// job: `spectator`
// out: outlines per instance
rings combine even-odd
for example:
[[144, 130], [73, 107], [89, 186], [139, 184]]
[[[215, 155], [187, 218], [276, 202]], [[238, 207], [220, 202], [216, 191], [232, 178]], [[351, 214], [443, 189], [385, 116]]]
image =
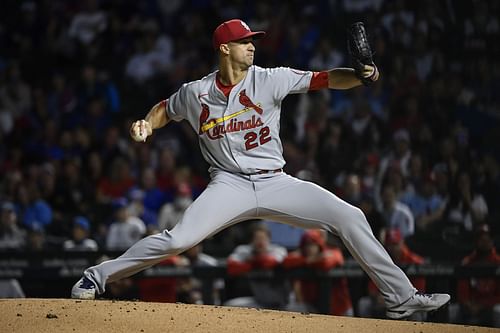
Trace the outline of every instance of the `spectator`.
[[128, 202], [126, 198], [121, 198], [114, 200], [112, 204], [114, 209], [114, 220], [110, 226], [107, 234], [106, 243], [107, 250], [124, 250], [128, 248], [144, 236], [146, 232], [146, 228], [143, 221], [137, 217], [129, 214], [128, 206]]
[[[386, 232], [384, 245], [394, 262], [398, 265], [406, 265], [415, 264], [419, 265], [424, 263], [424, 259], [410, 250], [405, 243], [401, 233], [398, 229], [390, 229]], [[377, 318], [385, 318], [385, 304], [382, 296], [372, 281], [368, 281], [368, 295], [361, 298], [358, 302], [358, 315], [362, 317]], [[426, 282], [424, 277], [412, 277], [410, 280], [415, 287], [421, 292], [425, 292], [426, 288]], [[421, 313], [417, 313], [409, 317], [413, 320], [423, 320], [426, 318]]]
[[51, 224], [52, 220], [52, 208], [47, 203], [47, 202], [40, 197], [40, 191], [37, 185], [33, 183], [21, 185], [18, 189], [18, 197], [23, 225], [28, 228], [36, 224], [35, 229], [39, 227], [44, 228]]
[[152, 210], [145, 207], [144, 200], [145, 195], [143, 190], [138, 188], [134, 188], [130, 190], [128, 195], [130, 202], [128, 207], [130, 215], [137, 216], [143, 220], [149, 230], [154, 230], [158, 229], [157, 216], [156, 212]]
[[[472, 277], [467, 279], [460, 279], [458, 283], [458, 299], [460, 307], [459, 318], [453, 318], [462, 324], [500, 327], [500, 279], [497, 277]], [[500, 265], [500, 256], [496, 251], [490, 233], [489, 226], [485, 224], [481, 224], [476, 228], [475, 241], [475, 247], [472, 253], [462, 259], [462, 265], [470, 267], [485, 265], [493, 265], [497, 267]]]
[[[221, 304], [221, 292], [224, 288], [224, 279], [217, 279], [212, 282], [212, 285], [205, 285], [207, 280], [195, 278], [196, 277], [188, 277], [180, 280], [177, 297], [178, 301], [185, 303], [196, 304], [203, 304], [203, 288], [211, 288], [213, 292], [212, 296], [213, 298], [213, 304]], [[183, 253], [182, 257], [186, 259], [189, 267], [193, 268], [202, 267], [215, 267], [219, 265], [217, 259], [203, 252], [203, 245], [200, 243]]]
[[76, 216], [73, 221], [72, 238], [67, 240], [63, 243], [63, 249], [67, 251], [97, 251], [98, 247], [97, 243], [92, 239], [88, 238], [90, 231], [90, 224], [87, 218], [80, 216]]
[[134, 180], [131, 174], [131, 167], [125, 158], [118, 156], [113, 159], [106, 176], [100, 179], [97, 190], [98, 200], [101, 202], [105, 203], [118, 198], [125, 197], [126, 193], [131, 189], [134, 184]]
[[125, 71], [127, 76], [137, 83], [141, 84], [151, 79], [155, 76], [165, 72], [172, 64], [173, 42], [168, 36], [160, 34], [158, 24], [153, 20], [149, 20], [144, 22], [141, 28], [141, 38], [136, 41], [136, 51], [127, 63]]
[[163, 204], [165, 203], [166, 198], [164, 192], [156, 185], [157, 181], [154, 169], [150, 168], [147, 168], [143, 170], [141, 177], [141, 182], [142, 188], [144, 192], [144, 196], [143, 200], [145, 208], [154, 212], [158, 212]]
[[435, 182], [431, 175], [428, 175], [417, 187], [417, 192], [413, 193], [409, 193], [404, 196], [401, 201], [406, 204], [411, 210], [416, 221], [416, 226], [419, 230], [424, 231], [429, 230], [435, 224], [442, 219], [446, 207], [446, 203], [440, 195], [436, 193], [436, 189]]
[[382, 193], [382, 197], [383, 207], [381, 212], [384, 219], [384, 224], [387, 229], [391, 229], [395, 228], [400, 230], [402, 237], [405, 238], [413, 235], [414, 231], [414, 218], [408, 206], [402, 203], [397, 201], [396, 196], [394, 189], [391, 185], [386, 185], [383, 189]]
[[332, 41], [328, 38], [321, 38], [319, 41], [316, 53], [314, 54], [309, 63], [308, 67], [312, 70], [321, 70], [325, 68], [332, 68], [341, 67], [344, 63], [344, 56], [339, 50], [332, 46]]
[[346, 201], [352, 205], [356, 205], [356, 206], [360, 203], [362, 195], [361, 188], [361, 180], [357, 174], [350, 174], [345, 177], [343, 187], [342, 199]]
[[160, 229], [163, 230], [165, 229], [170, 230], [182, 219], [184, 212], [187, 208], [193, 202], [191, 188], [187, 183], [182, 183], [177, 186], [177, 193], [175, 199], [173, 203], [167, 203], [163, 205], [160, 211], [158, 219], [158, 224]]
[[47, 96], [47, 111], [50, 117], [61, 120], [63, 128], [71, 128], [76, 125], [78, 118], [76, 114], [77, 98], [73, 89], [69, 85], [67, 77], [62, 72], [55, 72], [52, 77], [52, 87]]
[[[10, 202], [3, 202], [0, 207], [0, 250], [15, 250], [19, 251], [24, 248], [26, 240], [26, 235], [25, 231], [19, 228], [17, 224], [17, 216], [14, 204]], [[0, 282], [0, 298], [24, 298], [25, 294], [18, 280], [16, 279], [2, 279]]]
[[393, 150], [381, 160], [379, 168], [379, 179], [382, 180], [384, 179], [387, 169], [392, 166], [398, 167], [404, 177], [408, 176], [409, 168], [409, 162], [412, 154], [411, 149], [410, 135], [407, 129], [400, 129], [394, 133], [393, 138], [394, 142], [394, 146]]
[[46, 239], [46, 235], [43, 226], [37, 223], [32, 223], [34, 224], [29, 225], [28, 229], [26, 247], [25, 249], [30, 252], [41, 252], [49, 248]]
[[[235, 248], [227, 260], [227, 267], [229, 276], [240, 276], [253, 270], [272, 270], [283, 261], [287, 253], [285, 248], [270, 243], [270, 233], [266, 226], [259, 224], [254, 228], [252, 242], [246, 245], [241, 245]], [[288, 291], [281, 280], [271, 280], [267, 279], [263, 280], [256, 279], [250, 281], [250, 288], [253, 296], [237, 297], [226, 301], [223, 305], [230, 306], [261, 308], [271, 308], [275, 309], [282, 308], [288, 301]]]
[[452, 192], [453, 196], [451, 198], [449, 205], [448, 220], [454, 224], [458, 225], [463, 230], [470, 232], [474, 229], [475, 226], [484, 222], [488, 212], [488, 208], [485, 199], [480, 193], [476, 193], [471, 186], [470, 177], [467, 172], [460, 172], [457, 182], [457, 187], [456, 191]]
[[184, 252], [183, 256], [188, 260], [190, 266], [195, 267], [217, 266], [218, 264], [217, 259], [203, 252], [203, 246], [201, 242], [185, 252]]
[[28, 84], [23, 79], [19, 63], [13, 61], [8, 67], [6, 73], [7, 78], [6, 83], [0, 86], [0, 104], [6, 113], [4, 115], [8, 121], [13, 122], [20, 119], [22, 117], [26, 117], [31, 109], [32, 105], [31, 90]]
[[3, 202], [0, 207], [0, 250], [19, 250], [23, 248], [25, 244], [26, 240], [26, 233], [23, 229], [19, 228], [18, 224], [17, 215], [14, 204], [11, 202]]
[[107, 28], [107, 18], [105, 12], [99, 9], [99, 0], [85, 0], [85, 9], [74, 16], [69, 29], [69, 36], [76, 38], [78, 41], [84, 45], [90, 45], [97, 37], [101, 33]]
[[1, 299], [6, 298], [25, 298], [25, 294], [18, 280], [16, 279], [9, 279], [7, 280], [0, 280], [0, 297]]
[[361, 200], [359, 204], [359, 208], [363, 211], [375, 237], [381, 241], [382, 241], [382, 232], [384, 229], [384, 221], [383, 217], [380, 212], [376, 209], [373, 197], [370, 193], [366, 193], [361, 196]]
[[[173, 303], [177, 301], [177, 293], [180, 288], [179, 283], [180, 278], [172, 277], [147, 277], [139, 280], [137, 284], [139, 297], [142, 301], [153, 302], [160, 302]], [[166, 259], [158, 264], [158, 268], [175, 267], [186, 267], [188, 264], [187, 260], [183, 257], [179, 256], [173, 256]]]
[[377, 180], [376, 176], [377, 174], [377, 170], [379, 162], [379, 156], [375, 153], [369, 153], [361, 159], [361, 168], [362, 170], [360, 174], [361, 187], [361, 191], [370, 195], [373, 197], [375, 193], [375, 189]]
[[174, 177], [177, 167], [177, 162], [175, 154], [173, 150], [169, 148], [162, 148], [159, 153], [159, 157], [157, 173], [157, 183], [159, 188], [163, 191], [172, 195], [175, 191], [175, 181]]
[[[283, 266], [287, 268], [306, 267], [322, 271], [326, 271], [344, 264], [344, 259], [341, 250], [338, 248], [327, 249], [325, 239], [325, 234], [319, 230], [308, 230], [302, 235], [299, 250], [291, 253], [283, 260]], [[321, 299], [320, 292], [317, 281], [309, 279], [298, 279], [293, 282], [294, 298], [287, 306], [287, 310], [299, 312], [314, 312], [318, 313]], [[331, 289], [329, 313], [333, 315], [346, 316], [353, 316], [353, 311], [346, 278], [333, 279]]]

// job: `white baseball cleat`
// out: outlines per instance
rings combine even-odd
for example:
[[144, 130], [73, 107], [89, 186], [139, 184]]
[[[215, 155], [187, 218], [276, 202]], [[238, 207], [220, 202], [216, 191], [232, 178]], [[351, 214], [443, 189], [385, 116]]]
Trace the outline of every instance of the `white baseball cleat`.
[[76, 299], [88, 299], [90, 300], [95, 299], [96, 293], [96, 286], [91, 280], [84, 276], [72, 287], [71, 298]]
[[411, 315], [416, 312], [429, 312], [437, 310], [447, 304], [450, 300], [450, 295], [446, 294], [426, 294], [418, 292], [415, 295], [405, 302], [395, 307], [391, 308], [386, 311], [386, 317], [393, 319], [400, 319], [405, 318]]

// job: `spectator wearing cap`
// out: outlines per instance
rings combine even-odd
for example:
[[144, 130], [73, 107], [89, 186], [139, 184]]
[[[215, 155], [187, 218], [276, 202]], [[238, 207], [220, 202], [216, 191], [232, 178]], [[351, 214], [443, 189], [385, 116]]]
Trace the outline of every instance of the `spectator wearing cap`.
[[130, 214], [128, 208], [128, 201], [125, 197], [113, 200], [112, 204], [114, 212], [114, 219], [109, 228], [106, 240], [106, 246], [108, 250], [124, 250], [128, 248], [143, 237], [146, 232], [146, 227], [143, 221], [138, 217]]
[[63, 244], [63, 249], [67, 251], [97, 251], [98, 247], [97, 243], [92, 239], [88, 238], [90, 231], [90, 224], [87, 218], [80, 216], [76, 216], [73, 221], [72, 238], [67, 240]]
[[176, 195], [173, 203], [168, 203], [164, 204], [160, 210], [158, 221], [158, 225], [161, 230], [170, 230], [181, 220], [183, 215], [185, 211], [193, 201], [192, 196], [192, 192], [191, 188], [188, 184], [183, 182], [178, 185], [176, 191]]
[[23, 248], [25, 244], [26, 240], [26, 232], [18, 226], [17, 213], [14, 204], [11, 202], [3, 202], [0, 207], [0, 249], [18, 250]]
[[382, 191], [382, 210], [381, 212], [384, 220], [384, 224], [387, 229], [399, 229], [403, 238], [413, 235], [415, 228], [413, 215], [410, 209], [407, 205], [397, 201], [396, 194], [393, 186], [389, 185], [385, 185]]
[[[293, 268], [304, 267], [322, 271], [328, 271], [333, 268], [344, 265], [344, 259], [340, 248], [327, 248], [325, 238], [326, 234], [320, 230], [313, 230], [308, 230], [302, 235], [299, 250], [290, 253], [284, 260], [282, 265], [286, 268]], [[317, 281], [309, 279], [298, 279], [293, 282], [294, 298], [287, 306], [287, 310], [299, 312], [318, 312], [321, 300], [321, 296]], [[348, 288], [348, 283], [346, 278], [337, 278], [332, 280], [332, 284], [329, 307], [329, 313], [333, 315], [348, 316], [352, 316], [353, 312], [351, 300]]]
[[[491, 276], [486, 277], [472, 277], [459, 280], [457, 289], [459, 306], [459, 317], [454, 319], [464, 324], [500, 327], [500, 278]], [[468, 267], [489, 265], [498, 267], [500, 264], [500, 256], [497, 252], [490, 234], [490, 227], [486, 224], [482, 224], [477, 227], [475, 234], [475, 246], [473, 252], [462, 259], [462, 265]]]
[[[398, 229], [388, 229], [385, 234], [383, 244], [389, 254], [393, 260], [398, 266], [409, 265], [420, 265], [424, 263], [424, 259], [409, 249], [404, 240], [401, 233]], [[375, 318], [385, 318], [385, 311], [386, 313], [385, 303], [382, 296], [373, 282], [369, 280], [368, 285], [368, 295], [361, 298], [358, 302], [358, 315], [362, 317]], [[410, 280], [417, 290], [424, 293], [426, 289], [426, 282], [424, 277], [411, 277]], [[422, 320], [426, 318], [420, 314], [415, 314], [409, 318], [413, 320]]]

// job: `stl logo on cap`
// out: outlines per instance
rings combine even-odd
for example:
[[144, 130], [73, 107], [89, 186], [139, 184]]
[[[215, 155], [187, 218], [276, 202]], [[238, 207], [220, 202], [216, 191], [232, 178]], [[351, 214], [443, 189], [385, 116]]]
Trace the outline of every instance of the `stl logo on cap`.
[[221, 44], [225, 44], [246, 38], [250, 38], [257, 39], [264, 37], [266, 33], [263, 31], [252, 31], [246, 23], [239, 19], [232, 19], [221, 24], [216, 28], [213, 34], [212, 40], [214, 49], [217, 50]]
[[248, 31], [251, 31], [249, 27], [245, 22], [240, 20], [241, 25]]

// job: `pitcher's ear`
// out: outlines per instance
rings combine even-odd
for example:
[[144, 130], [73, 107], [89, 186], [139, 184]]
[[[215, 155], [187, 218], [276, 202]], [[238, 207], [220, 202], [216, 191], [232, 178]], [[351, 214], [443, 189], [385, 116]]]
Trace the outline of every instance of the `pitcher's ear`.
[[229, 55], [229, 48], [228, 44], [220, 44], [219, 49], [222, 53], [227, 55], [228, 53]]

